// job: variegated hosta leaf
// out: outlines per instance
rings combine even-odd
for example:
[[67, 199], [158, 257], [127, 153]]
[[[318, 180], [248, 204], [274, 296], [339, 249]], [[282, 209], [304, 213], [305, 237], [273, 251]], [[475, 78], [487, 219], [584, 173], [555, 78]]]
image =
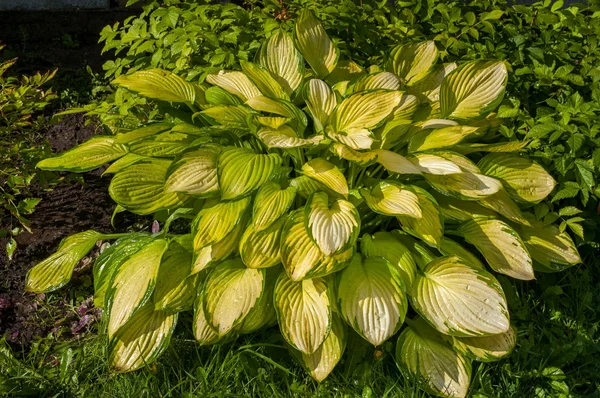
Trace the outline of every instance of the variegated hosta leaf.
[[203, 286], [201, 286], [194, 304], [193, 331], [196, 341], [202, 346], [216, 343], [222, 338], [210, 325], [207, 320], [203, 304]]
[[408, 158], [422, 173], [437, 175], [446, 175], [460, 173], [464, 172], [457, 164], [441, 156], [427, 153], [420, 153]]
[[420, 103], [419, 99], [415, 96], [407, 93], [403, 93], [401, 97], [400, 101], [398, 105], [394, 110], [390, 118], [394, 121], [398, 121], [402, 120], [407, 121], [411, 121], [419, 107]]
[[411, 321], [406, 329], [400, 335], [396, 348], [396, 361], [414, 375], [419, 378], [423, 386], [431, 392], [438, 396], [456, 398], [464, 398], [468, 391], [471, 373], [471, 362], [455, 351], [445, 342], [440, 334], [428, 325], [422, 319], [418, 318]]
[[232, 259], [219, 264], [209, 275], [205, 283], [203, 294], [203, 303], [205, 315], [210, 326], [217, 332], [219, 336], [223, 336], [243, 321], [244, 318], [256, 304], [264, 292], [265, 270], [247, 268], [240, 259]]
[[527, 157], [513, 154], [497, 153], [490, 153], [480, 160], [478, 165], [484, 174], [499, 179], [503, 184], [512, 199], [522, 202], [536, 203], [548, 196], [555, 186], [556, 182], [550, 174], [542, 167]]
[[153, 295], [153, 301], [155, 310], [163, 310], [173, 312], [177, 312], [187, 310], [192, 308], [196, 296], [197, 286], [201, 275], [191, 275], [191, 269], [193, 257], [191, 252], [175, 241], [172, 241], [162, 258]]
[[292, 347], [306, 354], [313, 354], [318, 350], [330, 333], [332, 312], [330, 307], [332, 303], [328, 294], [328, 288], [323, 278], [316, 278], [295, 282], [290, 279], [286, 273], [282, 273], [275, 286], [274, 301], [276, 307], [278, 321], [282, 335]]
[[525, 225], [530, 225], [528, 220], [525, 217], [516, 203], [511, 198], [504, 188], [503, 188], [494, 194], [480, 200], [480, 203], [487, 208], [492, 209], [512, 221]]
[[418, 275], [410, 293], [411, 303], [420, 315], [442, 333], [447, 335], [469, 337], [484, 336], [502, 333], [506, 332], [510, 326], [507, 303], [501, 285], [491, 273], [467, 263], [463, 258], [456, 256], [444, 256], [432, 262]]
[[131, 153], [127, 153], [126, 155], [120, 158], [115, 161], [103, 172], [102, 177], [106, 174], [113, 174], [118, 172], [134, 164], [140, 163], [144, 161], [151, 161], [152, 159], [146, 156]]
[[372, 91], [356, 93], [345, 99], [337, 106], [330, 117], [330, 124], [333, 131], [326, 132], [331, 138], [343, 143], [355, 149], [370, 149], [372, 141], [370, 130], [378, 126], [393, 110], [399, 103], [403, 94], [399, 91], [377, 90]]
[[400, 90], [402, 86], [402, 82], [398, 76], [390, 72], [377, 72], [377, 73], [366, 75], [361, 77], [350, 86], [351, 93], [355, 93], [363, 91], [379, 89], [394, 90]]
[[419, 240], [412, 237], [408, 234], [402, 231], [398, 230], [393, 230], [394, 237], [400, 241], [410, 252], [419, 268], [420, 269], [424, 269], [428, 264], [434, 260], [439, 257], [430, 250], [428, 245]]
[[288, 275], [294, 281], [302, 280], [310, 271], [315, 269], [321, 260], [323, 255], [316, 243], [312, 241], [305, 227], [305, 218], [304, 209], [298, 209], [291, 213], [284, 226], [281, 239], [281, 260]]
[[348, 198], [348, 185], [344, 174], [333, 164], [321, 158], [315, 158], [305, 163], [302, 167], [302, 171], [304, 175], [313, 179], [321, 183], [333, 191], [336, 192], [345, 198]]
[[250, 81], [250, 80], [244, 73], [236, 71], [226, 72], [228, 71], [221, 71], [217, 74], [209, 74], [206, 79], [209, 83], [220, 87], [231, 94], [235, 95], [243, 101], [246, 101], [254, 97], [262, 95], [262, 94], [256, 85]]
[[307, 200], [314, 192], [321, 191], [325, 191], [334, 196], [339, 194], [329, 188], [324, 184], [318, 181], [303, 175], [295, 178], [290, 181], [290, 186], [296, 189], [298, 194]]
[[57, 251], [49, 257], [39, 263], [29, 270], [27, 274], [25, 290], [30, 292], [41, 293], [53, 291], [58, 289], [70, 281], [74, 269], [78, 262], [93, 248], [97, 241], [102, 238], [102, 234], [89, 230], [68, 237], [62, 240]]
[[107, 163], [120, 158], [128, 153], [128, 148], [124, 145], [115, 143], [115, 137], [102, 136], [92, 138], [86, 142], [68, 151], [64, 152], [57, 156], [45, 159], [37, 163], [36, 167], [46, 170], [61, 171], [83, 172], [95, 169]]
[[558, 227], [554, 225], [545, 225], [540, 222], [532, 222], [531, 227], [521, 226], [519, 229], [520, 235], [533, 259], [542, 266], [540, 270], [554, 272], [561, 271], [581, 262], [581, 258], [574, 243], [568, 233], [560, 231]]
[[454, 149], [459, 152], [463, 154], [467, 154], [475, 152], [517, 152], [521, 150], [527, 146], [531, 141], [512, 141], [510, 142], [505, 142], [490, 144], [468, 143], [457, 145]]
[[305, 147], [318, 145], [324, 138], [322, 135], [317, 135], [310, 138], [302, 138], [298, 137], [295, 131], [288, 125], [285, 124], [277, 128], [264, 127], [257, 132], [257, 135], [264, 144], [269, 148], [284, 148], [282, 149]]
[[258, 63], [272, 73], [274, 77], [284, 89], [289, 96], [301, 85], [304, 72], [304, 68], [303, 57], [296, 49], [292, 38], [281, 30], [278, 30], [268, 39], [263, 44], [258, 54]]
[[394, 181], [387, 182], [382, 180], [377, 183], [374, 187], [370, 189], [364, 188], [360, 189], [360, 194], [365, 200], [367, 204], [374, 212], [385, 215], [396, 216], [404, 215], [408, 217], [421, 218], [422, 214], [418, 196], [413, 190]]
[[[327, 82], [332, 85], [333, 85], [334, 91], [338, 92], [340, 96], [346, 96], [345, 91], [350, 81], [351, 81], [365, 74], [365, 69], [355, 62], [351, 60], [342, 60], [337, 63], [335, 68], [327, 77]], [[344, 89], [340, 91], [341, 87], [344, 86]]]
[[124, 133], [120, 133], [116, 134], [115, 143], [120, 144], [129, 144], [138, 141], [147, 137], [152, 136], [164, 132], [173, 128], [174, 124], [161, 122], [159, 123], [151, 123], [147, 125], [141, 127]]
[[291, 119], [290, 118], [275, 116], [256, 116], [256, 121], [260, 124], [264, 126], [269, 127], [273, 129], [277, 129], [287, 123], [291, 121]]
[[419, 152], [434, 149], [451, 147], [459, 143], [477, 131], [477, 127], [465, 126], [451, 126], [443, 128], [424, 130], [413, 135], [409, 143], [408, 150], [410, 152]]
[[222, 239], [215, 243], [203, 247], [198, 250], [195, 250], [195, 254], [192, 269], [192, 274], [195, 274], [207, 268], [224, 260], [233, 254], [237, 250], [240, 239], [246, 227], [246, 223], [242, 220], [236, 224], [233, 230]]
[[220, 155], [218, 161], [218, 173], [222, 199], [227, 200], [235, 199], [248, 194], [270, 179], [274, 173], [277, 167], [281, 165], [282, 158], [276, 154], [258, 154], [248, 149], [233, 147], [227, 147]]
[[439, 247], [443, 236], [444, 227], [438, 205], [434, 198], [425, 190], [415, 186], [411, 186], [418, 197], [422, 215], [421, 219], [407, 216], [399, 216], [397, 217], [402, 226], [403, 230], [416, 237], [424, 241], [428, 244], [435, 247]]
[[410, 289], [416, 276], [416, 263], [411, 253], [406, 246], [397, 239], [398, 234], [381, 231], [372, 235], [364, 234], [361, 238], [361, 254], [367, 258], [375, 257], [373, 258], [381, 257], [385, 259], [394, 267], [396, 267], [400, 275], [403, 291], [405, 292]]
[[168, 208], [172, 209], [181, 206], [186, 198], [184, 194], [176, 192], [167, 192], [165, 188], [165, 184], [167, 173], [172, 162], [169, 160], [162, 160], [149, 158], [148, 161], [130, 166], [123, 170], [116, 173], [111, 182], [109, 188], [109, 192], [112, 199], [127, 210], [137, 214], [150, 214], [160, 210]]
[[118, 240], [100, 254], [96, 260], [93, 267], [94, 295], [94, 306], [101, 308], [105, 308], [105, 295], [110, 281], [115, 272], [128, 258], [154, 239], [150, 235], [144, 234], [133, 234]]
[[445, 175], [440, 175], [432, 174], [426, 175], [426, 179], [432, 186], [445, 194], [467, 200], [486, 198], [496, 193], [502, 189], [502, 185], [499, 180], [481, 174], [464, 171], [465, 172]]
[[345, 268], [349, 263], [356, 251], [355, 245], [354, 245], [344, 251], [330, 256], [323, 256], [316, 266], [305, 275], [305, 278], [323, 277], [339, 271]]
[[327, 34], [324, 28], [320, 22], [314, 15], [312, 11], [305, 9], [300, 14], [297, 19], [295, 26], [295, 37], [297, 47], [312, 68], [320, 78], [324, 78], [333, 71], [337, 63], [339, 56], [339, 50]]
[[433, 40], [419, 43], [399, 45], [393, 49], [390, 56], [388, 69], [400, 77], [406, 84], [411, 85], [426, 77], [438, 58], [438, 52]]
[[187, 194], [205, 197], [214, 195], [218, 193], [219, 189], [217, 174], [217, 161], [222, 148], [215, 146], [208, 146], [199, 149], [184, 153], [181, 157], [173, 162], [170, 167], [165, 185], [166, 192], [182, 192]]
[[474, 173], [481, 174], [481, 170], [477, 166], [475, 163], [465, 156], [453, 151], [449, 150], [437, 150], [433, 153], [439, 156], [454, 163], [460, 167], [463, 172], [469, 172]]
[[272, 98], [289, 99], [289, 96], [281, 85], [269, 71], [261, 66], [253, 63], [242, 60], [240, 60], [240, 63], [242, 70], [246, 75], [258, 88], [262, 94]]
[[517, 337], [515, 328], [511, 326], [506, 332], [499, 334], [489, 336], [477, 337], [453, 337], [452, 343], [456, 350], [463, 355], [470, 357], [481, 362], [491, 362], [499, 360], [509, 355], [516, 346]]
[[200, 112], [200, 115], [204, 116], [210, 123], [220, 125], [232, 129], [246, 129], [250, 128], [249, 120], [253, 113], [246, 107], [239, 105], [217, 105], [204, 110]]
[[466, 263], [479, 269], [485, 269], [484, 265], [473, 253], [462, 246], [458, 243], [446, 237], [443, 237], [441, 246], [437, 249], [443, 254], [449, 256], [457, 256], [465, 260]]
[[331, 330], [328, 336], [323, 343], [314, 353], [310, 354], [302, 353], [290, 348], [292, 353], [315, 381], [319, 382], [323, 381], [329, 375], [340, 360], [346, 348], [347, 332], [347, 328], [345, 324], [338, 315], [333, 313], [331, 323]]
[[[497, 218], [499, 214], [494, 211], [483, 206], [478, 202], [470, 200], [463, 200], [459, 199], [435, 192], [433, 194], [440, 207], [441, 214], [447, 222], [459, 222], [467, 221], [475, 217], [490, 217]], [[486, 199], [485, 197], [482, 201]]]
[[150, 69], [148, 70], [143, 70], [127, 75], [121, 75], [112, 82], [142, 95], [146, 97], [163, 101], [192, 103], [196, 102], [196, 95], [197, 91], [195, 86], [172, 72], [160, 69]]
[[435, 102], [439, 101], [439, 96], [441, 84], [448, 74], [457, 68], [456, 63], [450, 63], [448, 64], [440, 65], [433, 68], [429, 74], [415, 84], [412, 85], [410, 91], [416, 94], [422, 101], [431, 102]]
[[360, 229], [360, 216], [353, 204], [348, 201], [341, 199], [334, 200], [330, 207], [327, 193], [323, 192], [316, 192], [309, 199], [305, 208], [305, 223], [308, 234], [311, 238], [318, 246], [323, 254], [328, 256], [346, 249], [356, 243]]
[[281, 267], [273, 267], [265, 270], [265, 281], [263, 294], [260, 297], [255, 305], [246, 316], [240, 325], [236, 328], [236, 332], [243, 334], [253, 333], [263, 328], [269, 327], [277, 324], [277, 316], [274, 304], [274, 290], [276, 282], [281, 272]]
[[374, 163], [377, 159], [377, 153], [373, 151], [364, 152], [360, 152], [353, 149], [343, 144], [335, 142], [330, 146], [330, 150], [334, 153], [340, 158], [356, 163], [362, 167], [366, 167]]
[[240, 240], [239, 249], [240, 256], [245, 265], [250, 268], [266, 268], [274, 266], [280, 263], [280, 250], [281, 236], [286, 217], [281, 217], [264, 230], [257, 231], [254, 225], [249, 225]]
[[189, 148], [192, 143], [196, 140], [196, 137], [181, 133], [170, 132], [166, 132], [155, 136], [149, 137], [129, 145], [129, 150], [133, 153], [143, 156], [154, 157], [162, 157], [171, 158], [182, 153]]
[[500, 220], [490, 219], [476, 218], [461, 225], [457, 232], [462, 235], [466, 241], [475, 246], [485, 258], [492, 269], [497, 272], [510, 276], [517, 279], [528, 280], [534, 279], [532, 260], [523, 242], [517, 233], [508, 225]]
[[400, 174], [415, 174], [419, 175], [422, 174], [419, 166], [414, 164], [409, 160], [401, 155], [391, 151], [383, 149], [378, 149], [373, 151], [373, 152], [377, 154], [377, 162], [390, 172]]
[[252, 219], [255, 230], [259, 232], [267, 228], [289, 211], [294, 201], [297, 190], [292, 186], [283, 189], [277, 182], [269, 182], [262, 185], [259, 189], [256, 195], [253, 206], [253, 215]]
[[149, 301], [154, 290], [159, 268], [163, 254], [167, 248], [168, 244], [164, 239], [156, 239], [146, 245], [134, 254], [117, 269], [110, 282], [107, 291], [106, 299], [109, 318], [108, 323], [108, 335], [111, 339], [119, 329], [128, 322], [135, 313], [145, 304]]
[[236, 226], [241, 222], [251, 201], [250, 197], [246, 197], [230, 202], [218, 202], [211, 206], [205, 206], [198, 214], [193, 224], [194, 242], [194, 250], [197, 252], [205, 246], [212, 245], [222, 240], [233, 231]]
[[341, 313], [347, 322], [363, 337], [372, 344], [376, 346], [380, 345], [397, 332], [404, 321], [408, 306], [407, 300], [403, 290], [402, 277], [397, 267], [389, 263], [386, 259], [379, 257], [363, 259], [357, 254], [339, 276], [337, 288], [337, 295]]
[[337, 105], [337, 99], [335, 94], [327, 84], [323, 80], [315, 79], [311, 79], [304, 85], [303, 92], [303, 97], [307, 107], [313, 119], [316, 131], [321, 132], [328, 120], [331, 114]]
[[503, 97], [507, 80], [507, 70], [505, 64], [500, 61], [472, 61], [453, 71], [443, 80], [440, 90], [440, 117], [445, 118], [463, 120], [483, 117], [499, 105]]
[[141, 368], [154, 361], [168, 346], [177, 321], [177, 314], [164, 311], [154, 311], [152, 304], [147, 304], [134, 314], [132, 318], [111, 338], [109, 343], [111, 368], [119, 372], [127, 372]]
[[218, 86], [210, 86], [205, 92], [206, 99], [209, 104], [218, 106], [219, 105], [240, 105], [244, 102], [239, 97], [230, 93], [222, 88]]

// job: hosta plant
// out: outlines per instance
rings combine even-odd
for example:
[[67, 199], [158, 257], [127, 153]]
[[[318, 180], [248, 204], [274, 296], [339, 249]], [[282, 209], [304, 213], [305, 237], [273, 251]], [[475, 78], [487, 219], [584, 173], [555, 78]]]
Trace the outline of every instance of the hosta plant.
[[[517, 332], [511, 326], [506, 297], [495, 275], [502, 274], [521, 280], [534, 280], [534, 271], [557, 272], [581, 261], [569, 235], [553, 225], [540, 225], [525, 209], [547, 197], [556, 183], [542, 167], [519, 153], [528, 143], [502, 140], [496, 130], [502, 122], [492, 112], [502, 99], [508, 71], [503, 61], [485, 60], [458, 65], [438, 63], [438, 52], [433, 42], [403, 44], [391, 49], [385, 65], [364, 67], [340, 57], [335, 44], [308, 9], [298, 16], [293, 37], [279, 30], [263, 43], [253, 62], [241, 62], [241, 71], [223, 71], [208, 76], [206, 82], [190, 83], [172, 73], [154, 68], [119, 77], [114, 83], [162, 103], [169, 117], [125, 133], [96, 137], [74, 149], [39, 163], [42, 169], [84, 172], [112, 162], [104, 173], [113, 175], [109, 190], [120, 211], [167, 216], [161, 232], [105, 235], [90, 230], [64, 239], [57, 252], [28, 273], [27, 290], [38, 292], [52, 291], [68, 283], [75, 265], [98, 240], [118, 239], [97, 260], [94, 267], [95, 303], [104, 309], [113, 367], [121, 372], [137, 369], [154, 360], [167, 347], [180, 311], [194, 310], [193, 333], [200, 344], [215, 344], [277, 324], [292, 353], [316, 381], [324, 380], [343, 356], [349, 326], [376, 347], [398, 334], [396, 361], [421, 381], [423, 388], [441, 396], [464, 397], [468, 391], [472, 360], [491, 361], [507, 356], [515, 346]], [[171, 234], [170, 225], [177, 218], [187, 220], [189, 234]]]

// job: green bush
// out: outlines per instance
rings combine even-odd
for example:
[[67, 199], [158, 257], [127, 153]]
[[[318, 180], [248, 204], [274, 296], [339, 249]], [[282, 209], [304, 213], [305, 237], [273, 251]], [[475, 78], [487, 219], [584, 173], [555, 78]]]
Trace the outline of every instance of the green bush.
[[[18, 60], [13, 59], [0, 63], [0, 225], [8, 225], [8, 229], [0, 229], [0, 237], [10, 236], [6, 249], [10, 260], [17, 246], [14, 236], [30, 228], [26, 215], [31, 214], [40, 200], [30, 194], [28, 188], [35, 181], [44, 181], [53, 174], [34, 169], [37, 162], [51, 154], [50, 148], [44, 144], [37, 133], [48, 123], [41, 113], [57, 96], [49, 89], [41, 89], [54, 75], [56, 71], [30, 76], [7, 76], [8, 69]], [[0, 44], [0, 51], [5, 47]]]
[[[520, 152], [529, 144], [499, 135], [503, 121], [493, 112], [503, 100], [509, 74], [505, 62], [493, 60], [441, 64], [435, 41], [400, 44], [389, 50], [384, 63], [366, 66], [345, 58], [310, 10], [303, 10], [293, 26], [294, 38], [283, 30], [276, 30], [258, 47], [255, 62], [239, 60], [241, 71], [208, 72], [204, 83], [192, 83], [173, 73], [156, 67], [117, 77], [113, 83], [158, 102], [167, 118], [133, 130], [95, 138], [56, 157], [41, 161], [37, 166], [45, 170], [85, 172], [113, 162], [105, 173], [114, 174], [108, 191], [120, 210], [167, 217], [162, 230], [152, 234], [102, 234], [91, 230], [65, 238], [56, 253], [28, 271], [27, 291], [50, 292], [67, 284], [77, 263], [100, 240], [118, 239], [94, 264], [95, 303], [104, 309], [112, 367], [118, 371], [133, 371], [153, 361], [168, 345], [180, 312], [194, 308], [194, 335], [201, 345], [223, 343], [234, 337], [278, 324], [292, 354], [317, 382], [326, 378], [341, 358], [346, 346], [347, 324], [372, 345], [379, 346], [402, 329], [396, 347], [396, 361], [422, 382], [422, 388], [443, 396], [464, 397], [468, 392], [472, 360], [488, 362], [506, 357], [517, 343], [504, 292], [494, 273], [522, 280], [533, 280], [535, 272], [560, 272], [582, 261], [572, 240], [558, 225], [540, 222], [526, 209], [547, 198], [557, 183], [542, 167]], [[176, 218], [187, 220], [187, 234], [172, 234], [169, 226]], [[495, 273], [487, 271], [475, 249]], [[406, 318], [410, 306], [417, 315]]]

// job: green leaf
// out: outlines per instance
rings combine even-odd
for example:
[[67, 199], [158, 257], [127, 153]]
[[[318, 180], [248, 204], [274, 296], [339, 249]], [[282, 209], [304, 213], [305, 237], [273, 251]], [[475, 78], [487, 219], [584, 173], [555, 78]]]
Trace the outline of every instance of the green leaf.
[[493, 195], [502, 189], [502, 183], [491, 177], [477, 173], [467, 171], [460, 173], [455, 173], [444, 175], [429, 174], [425, 176], [427, 181], [432, 186], [444, 194], [457, 197], [461, 199], [469, 200], [476, 199], [483, 199]]
[[278, 30], [268, 39], [263, 44], [258, 54], [258, 63], [272, 73], [274, 78], [278, 81], [290, 96], [301, 84], [304, 72], [304, 61], [302, 55], [296, 50], [293, 40], [287, 34], [280, 30]]
[[78, 262], [93, 248], [97, 241], [102, 238], [102, 234], [89, 230], [68, 237], [62, 240], [57, 251], [49, 257], [36, 265], [28, 271], [26, 278], [26, 283], [25, 290], [29, 292], [42, 293], [53, 291], [58, 289], [66, 284], [70, 281], [73, 271]]
[[404, 321], [408, 305], [406, 297], [403, 291], [403, 284], [399, 270], [385, 259], [374, 257], [363, 260], [357, 253], [346, 268], [339, 275], [337, 290], [340, 311], [346, 321], [362, 336], [373, 345], [379, 346], [397, 332]]
[[321, 158], [315, 158], [303, 164], [302, 171], [304, 175], [319, 182], [346, 199], [348, 196], [348, 185], [344, 174], [333, 164]]
[[333, 71], [337, 63], [339, 56], [339, 50], [327, 34], [323, 26], [309, 9], [304, 9], [297, 18], [295, 28], [295, 38], [297, 47], [319, 78], [324, 78]]
[[438, 57], [438, 51], [433, 41], [427, 41], [419, 43], [400, 45], [392, 49], [387, 69], [401, 77], [406, 84], [411, 85], [424, 78], [429, 72], [435, 63]]
[[203, 294], [203, 305], [207, 320], [210, 326], [222, 337], [243, 321], [244, 318], [256, 304], [264, 292], [265, 270], [247, 268], [240, 259], [232, 259], [219, 264], [209, 275], [205, 283]]
[[206, 79], [209, 83], [220, 87], [229, 93], [238, 97], [243, 101], [262, 95], [261, 91], [258, 88], [244, 73], [235, 71], [231, 72], [221, 71], [217, 74], [211, 74], [207, 75]]
[[228, 147], [223, 150], [218, 160], [218, 173], [222, 199], [227, 200], [235, 199], [248, 194], [259, 187], [270, 179], [282, 161], [281, 157], [276, 154], [257, 154], [251, 150], [233, 147]]
[[459, 125], [436, 129], [429, 129], [416, 133], [411, 139], [409, 143], [408, 150], [410, 152], [420, 152], [434, 149], [451, 147], [459, 143], [476, 132], [478, 128], [470, 126], [457, 126]]
[[196, 340], [201, 346], [213, 344], [219, 341], [221, 337], [209, 324], [206, 317], [203, 305], [203, 289], [199, 291], [196, 301], [195, 301], [194, 305], [193, 332]]
[[232, 231], [222, 239], [214, 243], [195, 250], [195, 256], [191, 274], [195, 274], [207, 268], [224, 260], [232, 255], [237, 250], [239, 242], [244, 231], [245, 231], [246, 223], [242, 220], [236, 224]]
[[500, 334], [490, 336], [478, 337], [457, 337], [453, 338], [452, 343], [456, 350], [461, 354], [472, 358], [481, 362], [491, 362], [496, 361], [508, 356], [516, 346], [517, 337], [515, 328], [511, 326], [508, 331]]
[[445, 118], [463, 120], [483, 117], [495, 108], [502, 100], [504, 94], [507, 78], [507, 70], [505, 64], [499, 61], [473, 61], [462, 66], [449, 74], [442, 83], [440, 90], [440, 117]]
[[496, 20], [501, 18], [501, 16], [505, 13], [501, 10], [491, 10], [493, 11], [483, 13], [479, 16], [481, 21], [492, 20]]
[[418, 313], [441, 333], [454, 336], [472, 337], [492, 335], [506, 332], [510, 327], [507, 303], [500, 284], [493, 275], [482, 269], [470, 264], [463, 258], [456, 256], [444, 256], [428, 264], [422, 273], [418, 273], [410, 294], [411, 303]]
[[192, 253], [177, 242], [171, 242], [168, 249], [164, 254], [160, 265], [156, 284], [153, 295], [153, 301], [155, 310], [163, 310], [171, 312], [178, 312], [188, 310], [192, 308], [196, 296], [197, 286], [200, 281], [200, 275], [191, 275], [191, 267], [193, 258]]
[[296, 194], [296, 188], [289, 186], [283, 189], [277, 182], [269, 182], [262, 185], [257, 192], [253, 207], [253, 222], [255, 230], [259, 232], [267, 228], [289, 211], [294, 201]]
[[266, 268], [274, 266], [281, 262], [280, 255], [280, 245], [282, 232], [286, 217], [279, 217], [276, 221], [266, 228], [259, 231], [252, 225], [248, 226], [241, 239], [239, 245], [240, 256], [245, 265], [250, 268]]
[[328, 294], [328, 288], [323, 278], [316, 278], [295, 282], [289, 279], [286, 273], [282, 273], [275, 286], [274, 299], [279, 326], [283, 336], [292, 347], [306, 354], [312, 354], [316, 352], [330, 334], [332, 313], [331, 307], [332, 303]]
[[127, 146], [115, 143], [115, 137], [94, 137], [80, 145], [55, 157], [45, 159], [37, 163], [36, 167], [46, 170], [82, 172], [93, 170], [105, 164], [120, 158], [127, 154], [128, 150]]
[[167, 192], [165, 188], [165, 184], [167, 173], [172, 162], [168, 160], [162, 160], [149, 158], [147, 162], [132, 165], [115, 174], [109, 186], [109, 193], [112, 199], [127, 210], [137, 214], [150, 214], [163, 209], [180, 207], [186, 198], [183, 194], [175, 192]]
[[463, 259], [469, 265], [483, 270], [485, 267], [481, 261], [475, 255], [465, 248], [458, 243], [446, 237], [443, 237], [441, 245], [439, 249], [440, 253], [447, 256], [457, 256]]
[[222, 240], [233, 231], [236, 226], [241, 223], [244, 216], [251, 202], [251, 197], [247, 197], [237, 200], [228, 202], [208, 203], [203, 208], [196, 217], [193, 223], [193, 229], [194, 238], [193, 242], [194, 250], [197, 252], [205, 246], [212, 245]]
[[544, 170], [541, 166], [524, 156], [509, 154], [500, 154], [490, 153], [480, 160], [478, 165], [483, 173], [492, 177], [496, 178], [502, 182], [508, 194], [515, 200], [522, 202], [536, 203], [547, 197], [557, 184], [553, 177]]
[[545, 225], [541, 222], [536, 222], [532, 221], [531, 227], [521, 226], [519, 231], [525, 245], [534, 260], [543, 266], [545, 270], [554, 272], [563, 270], [581, 262], [581, 258], [574, 243], [571, 238], [566, 232], [562, 232], [554, 225]]
[[523, 242], [517, 233], [507, 224], [499, 220], [491, 219], [477, 218], [466, 222], [459, 227], [458, 232], [464, 237], [466, 241], [475, 246], [483, 255], [492, 269], [497, 272], [522, 280], [530, 280], [534, 278], [531, 258]]
[[307, 139], [298, 137], [295, 131], [288, 125], [285, 124], [275, 129], [268, 127], [264, 127], [258, 131], [257, 135], [264, 144], [269, 148], [284, 148], [282, 149], [316, 146], [325, 138], [321, 135], [317, 135]]
[[457, 65], [453, 62], [448, 64], [434, 66], [429, 74], [414, 84], [411, 83], [410, 92], [415, 94], [423, 102], [435, 103], [439, 101], [439, 96], [441, 85], [446, 76], [456, 69]]
[[171, 123], [152, 123], [133, 130], [126, 133], [119, 133], [116, 135], [115, 144], [129, 144], [140, 140], [166, 131], [171, 129], [174, 125]]
[[402, 82], [398, 76], [390, 72], [379, 72], [377, 73], [369, 74], [361, 77], [351, 84], [349, 88], [350, 92], [353, 93], [364, 91], [380, 89], [391, 90], [400, 90], [402, 87]]
[[406, 292], [413, 284], [416, 274], [416, 263], [411, 253], [406, 246], [397, 239], [398, 234], [381, 231], [372, 235], [364, 234], [361, 238], [361, 254], [367, 258], [374, 258], [381, 257], [387, 260], [392, 267], [396, 268], [399, 273], [403, 291]]
[[187, 82], [182, 78], [171, 72], [160, 69], [149, 69], [135, 72], [129, 75], [121, 75], [112, 82], [126, 88], [148, 98], [172, 102], [183, 102], [191, 104], [195, 103], [196, 99], [196, 87], [192, 84]]
[[399, 216], [397, 217], [403, 229], [410, 234], [424, 241], [428, 244], [435, 247], [440, 247], [443, 235], [444, 227], [439, 210], [439, 206], [433, 197], [426, 191], [415, 186], [411, 186], [418, 198], [422, 216], [421, 218], [417, 218], [406, 216]]
[[240, 63], [243, 71], [246, 75], [257, 87], [263, 95], [273, 98], [288, 99], [289, 98], [286, 92], [280, 84], [268, 70], [259, 65], [249, 62], [241, 60]]
[[305, 207], [305, 224], [308, 234], [311, 238], [318, 246], [323, 254], [327, 256], [343, 251], [354, 245], [358, 237], [361, 223], [360, 216], [357, 210], [351, 202], [342, 199], [338, 199], [329, 204], [329, 199], [327, 193], [323, 192], [316, 192], [309, 199]]
[[157, 239], [144, 246], [118, 267], [110, 281], [107, 289], [106, 298], [108, 318], [108, 333], [109, 339], [113, 337], [117, 331], [131, 319], [134, 314], [150, 300], [155, 286], [161, 259], [168, 245], [167, 240]]
[[305, 278], [310, 271], [314, 270], [322, 259], [323, 255], [316, 243], [312, 241], [305, 227], [305, 214], [303, 209], [298, 209], [291, 213], [284, 226], [281, 239], [281, 260], [288, 275], [294, 281], [299, 281]]
[[154, 361], [168, 346], [177, 321], [177, 314], [173, 314], [163, 311], [154, 311], [151, 304], [147, 304], [137, 312], [133, 316], [126, 324], [122, 326], [118, 333], [110, 339], [109, 345], [110, 355], [110, 367], [119, 372], [128, 372], [141, 368]]
[[191, 195], [203, 197], [214, 196], [219, 192], [219, 185], [217, 175], [217, 162], [222, 148], [215, 146], [208, 146], [185, 153], [170, 165], [164, 187], [166, 192], [180, 192]]

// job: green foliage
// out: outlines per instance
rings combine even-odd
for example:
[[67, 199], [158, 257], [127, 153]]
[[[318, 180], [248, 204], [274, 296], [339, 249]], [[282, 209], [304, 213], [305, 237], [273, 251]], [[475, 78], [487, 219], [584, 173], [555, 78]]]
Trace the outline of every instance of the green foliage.
[[[7, 74], [8, 70], [17, 60], [13, 59], [0, 63], [0, 222], [9, 229], [0, 229], [0, 237], [10, 236], [6, 249], [10, 260], [18, 244], [13, 237], [24, 229], [29, 230], [29, 223], [26, 216], [32, 213], [40, 200], [29, 194], [28, 188], [35, 180], [42, 181], [52, 177], [52, 173], [44, 172], [35, 169], [35, 164], [41, 159], [50, 155], [50, 150], [37, 135], [38, 131], [46, 125], [46, 120], [41, 113], [57, 96], [51, 90], [42, 88], [54, 75], [56, 71], [30, 76], [13, 77]], [[5, 47], [0, 44], [0, 51]]]
[[[62, 240], [57, 252], [28, 271], [26, 290], [33, 292], [52, 292], [68, 282], [77, 263], [99, 240], [117, 239], [119, 250], [106, 250], [97, 260], [94, 272], [98, 278], [96, 302], [104, 308], [112, 369], [125, 373], [150, 364], [168, 348], [180, 312], [194, 308], [193, 335], [202, 346], [221, 342], [278, 324], [287, 348], [316, 381], [324, 381], [345, 353], [350, 328], [374, 346], [381, 346], [400, 330], [395, 357], [400, 367], [417, 379], [421, 388], [446, 397], [467, 396], [474, 361], [493, 361], [509, 355], [516, 344], [516, 331], [511, 327], [506, 296], [497, 276], [503, 274], [519, 280], [534, 280], [534, 272], [559, 272], [582, 262], [570, 235], [558, 225], [539, 223], [527, 209], [547, 198], [557, 182], [540, 165], [521, 153], [525, 143], [498, 134], [503, 121], [493, 112], [504, 98], [508, 76], [506, 63], [495, 60], [442, 64], [434, 41], [398, 44], [379, 65], [362, 66], [345, 57], [310, 9], [302, 9], [290, 34], [277, 29], [259, 45], [253, 62], [240, 60], [241, 70], [216, 70], [195, 83], [158, 67], [118, 76], [113, 83], [157, 102], [166, 120], [151, 120], [141, 128], [92, 139], [74, 149], [38, 163], [41, 169], [84, 172], [113, 161], [107, 172], [115, 174], [108, 191], [120, 208], [138, 214], [168, 217], [163, 230], [152, 235], [82, 232]], [[168, 232], [172, 220], [187, 218], [189, 233], [180, 235]], [[491, 270], [486, 270], [474, 252], [479, 252]], [[408, 305], [419, 315], [407, 320]]]

